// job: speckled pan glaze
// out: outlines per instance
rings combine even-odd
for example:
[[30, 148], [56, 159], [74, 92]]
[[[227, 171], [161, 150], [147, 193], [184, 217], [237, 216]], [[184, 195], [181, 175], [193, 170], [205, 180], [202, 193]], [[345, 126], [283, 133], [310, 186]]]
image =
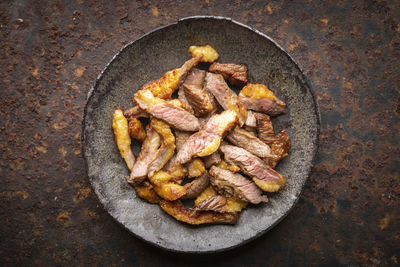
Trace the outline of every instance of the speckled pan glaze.
[[[225, 250], [239, 246], [265, 233], [285, 217], [295, 204], [309, 175], [317, 147], [320, 122], [318, 109], [313, 93], [300, 69], [295, 62], [286, 52], [267, 36], [249, 27], [226, 18], [216, 17], [192, 17], [181, 19], [176, 23], [156, 30], [129, 44], [117, 54], [99, 76], [94, 87], [89, 93], [85, 110], [83, 125], [83, 143], [88, 175], [95, 193], [106, 210], [120, 223], [139, 238], [167, 250], [196, 253], [212, 252]], [[286, 177], [287, 183], [278, 193], [269, 194], [269, 203], [250, 207], [242, 213], [236, 225], [207, 225], [195, 227], [180, 223], [165, 213], [156, 205], [148, 204], [137, 197], [134, 190], [125, 180], [128, 170], [116, 147], [111, 126], [113, 111], [119, 106], [125, 109], [132, 106], [133, 94], [145, 83], [159, 78], [164, 72], [178, 67], [189, 58], [188, 47], [194, 44], [201, 45], [210, 43], [220, 54], [219, 62], [228, 63], [244, 63], [248, 66], [250, 82], [266, 83], [287, 105], [288, 113], [273, 119], [275, 130], [286, 129], [290, 136], [292, 144], [289, 156], [279, 163], [277, 170]], [[139, 147], [134, 147], [135, 154], [139, 151]]]

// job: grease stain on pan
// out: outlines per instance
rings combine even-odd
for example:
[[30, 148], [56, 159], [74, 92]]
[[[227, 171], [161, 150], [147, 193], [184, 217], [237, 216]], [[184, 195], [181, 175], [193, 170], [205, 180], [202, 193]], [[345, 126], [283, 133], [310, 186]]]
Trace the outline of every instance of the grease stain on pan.
[[[242, 245], [265, 233], [285, 217], [295, 205], [310, 172], [317, 149], [320, 121], [320, 116], [313, 92], [297, 63], [278, 45], [269, 37], [245, 25], [224, 17], [195, 16], [181, 19], [177, 23], [156, 29], [124, 47], [103, 70], [97, 79], [95, 85], [89, 92], [85, 109], [82, 132], [84, 156], [90, 182], [100, 202], [113, 218], [136, 236], [158, 247], [173, 251], [193, 253], [207, 253], [226, 250]], [[274, 123], [287, 130], [291, 138], [292, 144], [290, 155], [279, 164], [277, 170], [287, 178], [287, 183], [279, 192], [270, 196], [270, 202], [264, 205], [253, 206], [243, 211], [236, 225], [207, 225], [195, 227], [180, 223], [165, 213], [156, 205], [149, 204], [136, 197], [134, 189], [126, 185], [125, 177], [129, 173], [115, 145], [111, 125], [113, 111], [119, 106], [125, 109], [131, 107], [133, 95], [144, 83], [158, 78], [165, 72], [178, 66], [191, 57], [187, 51], [189, 45], [209, 43], [220, 53], [220, 62], [244, 63], [248, 66], [251, 82], [267, 83], [288, 106], [288, 114], [274, 118]]]

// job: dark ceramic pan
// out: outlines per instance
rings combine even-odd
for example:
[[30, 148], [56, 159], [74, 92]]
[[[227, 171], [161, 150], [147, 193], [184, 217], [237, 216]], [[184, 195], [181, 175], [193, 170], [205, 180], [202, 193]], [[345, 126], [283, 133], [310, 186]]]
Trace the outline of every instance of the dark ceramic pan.
[[[309, 175], [317, 149], [320, 120], [314, 95], [302, 72], [294, 60], [278, 45], [269, 37], [247, 26], [226, 18], [216, 17], [189, 17], [151, 32], [124, 47], [111, 61], [100, 74], [93, 89], [89, 92], [83, 122], [83, 145], [88, 174], [93, 190], [106, 210], [122, 225], [129, 231], [138, 237], [161, 248], [174, 251], [200, 253], [220, 251], [239, 246], [265, 233], [285, 217], [295, 204]], [[251, 206], [242, 212], [236, 225], [209, 225], [194, 227], [181, 223], [166, 214], [156, 205], [148, 204], [137, 197], [134, 190], [125, 180], [128, 170], [116, 147], [111, 126], [113, 111], [119, 106], [125, 109], [131, 107], [133, 95], [143, 84], [158, 78], [167, 71], [178, 67], [191, 56], [187, 52], [189, 46], [209, 44], [220, 53], [219, 63], [244, 63], [248, 66], [250, 82], [266, 83], [287, 104], [288, 113], [273, 119], [276, 131], [286, 129], [290, 136], [292, 144], [289, 156], [279, 163], [277, 170], [286, 177], [288, 183], [277, 193], [269, 195], [270, 202], [263, 205]], [[140, 148], [135, 145], [134, 150], [136, 155]]]

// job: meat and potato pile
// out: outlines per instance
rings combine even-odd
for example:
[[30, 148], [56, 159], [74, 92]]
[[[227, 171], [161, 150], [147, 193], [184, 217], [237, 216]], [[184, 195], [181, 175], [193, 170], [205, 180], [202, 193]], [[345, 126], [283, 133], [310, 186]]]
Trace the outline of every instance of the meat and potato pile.
[[[215, 63], [220, 55], [210, 46], [192, 46], [188, 49], [193, 57], [184, 63], [181, 67], [167, 72], [158, 80], [148, 83], [135, 93], [133, 102], [137, 105], [123, 112], [119, 107], [114, 113], [112, 125], [117, 146], [130, 171], [130, 176], [126, 179], [135, 189], [138, 196], [151, 203], [158, 203], [163, 210], [180, 221], [196, 225], [206, 223], [236, 223], [239, 214], [249, 203], [256, 204], [269, 201], [264, 192], [275, 192], [286, 183], [284, 177], [274, 170], [278, 162], [289, 154], [290, 140], [285, 130], [275, 136], [273, 126], [269, 116], [275, 116], [285, 112], [286, 105], [273, 94], [266, 85], [247, 83], [247, 67], [243, 65]], [[131, 148], [131, 137], [143, 145], [136, 160]], [[199, 62], [212, 63], [206, 71], [195, 67]], [[187, 199], [194, 199], [194, 207], [186, 208], [182, 202]], [[228, 84], [242, 88], [238, 96]], [[173, 99], [172, 94], [178, 89], [178, 98]], [[149, 123], [144, 128], [142, 121]]]

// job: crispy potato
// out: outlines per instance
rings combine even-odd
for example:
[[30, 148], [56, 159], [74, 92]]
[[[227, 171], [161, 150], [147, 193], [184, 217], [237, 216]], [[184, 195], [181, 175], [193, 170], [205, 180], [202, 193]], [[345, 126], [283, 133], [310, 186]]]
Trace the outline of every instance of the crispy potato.
[[148, 177], [150, 181], [153, 185], [154, 187], [154, 191], [161, 197], [167, 200], [171, 200], [172, 201], [177, 199], [186, 194], [186, 189], [182, 186], [169, 181], [173, 180], [172, 179], [172, 176], [166, 172], [164, 171], [158, 171], [152, 176]]
[[201, 176], [205, 171], [205, 167], [203, 162], [201, 159], [197, 158], [195, 159], [193, 159], [188, 165], [188, 176], [189, 178], [193, 178]]
[[219, 162], [217, 166], [218, 167], [222, 169], [225, 169], [235, 173], [240, 171], [240, 167], [238, 167], [238, 166], [231, 163], [226, 162], [225, 160], [221, 160], [220, 164]]
[[254, 177], [252, 178], [256, 185], [261, 189], [266, 192], [275, 192], [279, 190], [285, 183], [285, 180], [283, 176], [281, 175], [280, 174], [281, 180], [278, 182], [267, 182]]
[[161, 200], [160, 203], [160, 207], [166, 212], [173, 217], [178, 220], [189, 224], [196, 225], [208, 223], [219, 223], [236, 224], [238, 217], [238, 213], [220, 213], [209, 211], [200, 211], [188, 209], [185, 208], [180, 200], [173, 201], [169, 201]]
[[128, 122], [129, 132], [130, 136], [135, 139], [139, 141], [142, 144], [146, 137], [146, 133], [143, 127], [141, 121], [136, 118], [129, 118]]
[[151, 203], [159, 203], [160, 199], [160, 198], [156, 193], [154, 190], [152, 185], [147, 181], [143, 182], [145, 183], [139, 184], [133, 184], [134, 187], [138, 196], [143, 199]]
[[114, 136], [116, 143], [121, 155], [124, 159], [130, 171], [131, 171], [135, 162], [135, 158], [130, 146], [131, 146], [131, 139], [129, 135], [129, 131], [128, 122], [124, 115], [122, 109], [118, 108], [120, 109], [115, 110], [113, 117], [113, 122], [112, 127], [114, 132]]
[[162, 77], [155, 81], [145, 84], [141, 89], [141, 90], [145, 90], [147, 89], [151, 91], [155, 97], [161, 98], [162, 99], [166, 99], [170, 98], [173, 92], [178, 88], [180, 77], [181, 77], [180, 68], [179, 68], [172, 70], [165, 73]]
[[216, 50], [209, 45], [204, 45], [206, 46], [190, 46], [189, 49], [190, 54], [191, 52], [192, 57], [195, 57], [203, 55], [203, 56], [200, 61], [202, 62], [206, 62], [211, 63], [217, 60], [219, 56], [219, 55]]

